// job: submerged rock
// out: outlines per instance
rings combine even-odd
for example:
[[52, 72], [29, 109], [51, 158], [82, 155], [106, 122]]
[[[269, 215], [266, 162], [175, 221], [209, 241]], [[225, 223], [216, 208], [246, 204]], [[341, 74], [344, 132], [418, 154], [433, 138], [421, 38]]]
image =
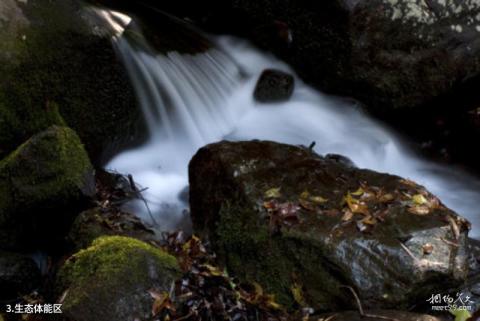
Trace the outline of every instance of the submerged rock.
[[102, 237], [94, 241], [91, 247], [81, 251], [70, 258], [60, 270], [57, 282], [57, 289], [63, 298], [62, 312], [72, 321], [149, 320], [152, 316], [152, 307], [155, 301], [155, 295], [161, 296], [170, 293], [174, 282], [181, 274], [176, 259], [163, 251], [145, 243], [131, 238], [116, 236], [110, 237]]
[[140, 112], [136, 107], [134, 93], [121, 63], [117, 61], [111, 40], [112, 34], [107, 23], [98, 17], [93, 9], [86, 7], [80, 0], [40, 0], [30, 1], [2, 0], [0, 7], [0, 106], [0, 159], [33, 135], [53, 125], [68, 125], [77, 131], [94, 163], [99, 165], [120, 148], [127, 145], [140, 136], [137, 131], [138, 123], [142, 120]]
[[272, 102], [276, 102], [288, 100], [291, 96], [293, 92], [294, 88], [294, 79], [291, 75], [279, 70], [268, 69], [268, 70], [263, 71], [256, 85], [254, 93], [254, 97], [257, 101], [265, 103]]
[[399, 177], [355, 168], [343, 163], [322, 157], [304, 148], [264, 141], [222, 142], [202, 147], [193, 158], [189, 167], [191, 214], [195, 232], [211, 241], [220, 259], [230, 272], [243, 280], [256, 281], [269, 292], [275, 293], [278, 300], [289, 308], [295, 304], [308, 305], [324, 310], [355, 308], [353, 296], [344, 286], [351, 286], [357, 292], [365, 307], [378, 309], [391, 308], [400, 309], [427, 300], [431, 294], [464, 282], [468, 272], [467, 238], [468, 223], [446, 207], [434, 196], [417, 184]]
[[16, 300], [20, 297], [29, 293], [40, 285], [40, 280], [41, 278], [39, 269], [36, 264], [31, 258], [21, 254], [0, 251], [0, 300]]
[[16, 248], [31, 245], [38, 246], [56, 237], [60, 237], [66, 233], [65, 229], [71, 222], [76, 214], [75, 209], [81, 206], [88, 198], [94, 196], [95, 190], [93, 168], [79, 138], [74, 131], [66, 127], [53, 126], [48, 129], [34, 136], [19, 147], [7, 157], [0, 162], [0, 248]]

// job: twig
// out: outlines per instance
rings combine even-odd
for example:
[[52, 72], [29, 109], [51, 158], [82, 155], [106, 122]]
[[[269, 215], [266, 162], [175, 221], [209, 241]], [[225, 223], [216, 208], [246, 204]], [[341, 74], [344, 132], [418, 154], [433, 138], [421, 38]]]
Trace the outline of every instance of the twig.
[[459, 244], [448, 240], [443, 237], [440, 238], [440, 239], [447, 244], [455, 247], [459, 247]]
[[455, 241], [458, 241], [459, 239], [460, 234], [460, 230], [457, 224], [454, 219], [450, 216], [447, 216], [447, 219], [451, 227], [453, 236], [454, 236]]
[[173, 321], [180, 321], [185, 320], [189, 318], [193, 315], [193, 312], [189, 312], [188, 314], [182, 317], [176, 319]]
[[365, 313], [362, 306], [360, 299], [355, 291], [352, 287], [348, 286], [341, 286], [341, 287], [349, 289], [353, 296], [354, 296], [355, 300], [356, 301], [360, 316], [368, 318], [372, 318], [385, 320], [394, 321], [399, 321], [398, 319], [384, 316], [380, 315], [372, 314]]
[[414, 255], [401, 241], [400, 244], [400, 245], [406, 252], [416, 263], [420, 263], [420, 260], [416, 257]]
[[339, 286], [342, 288], [347, 288], [351, 292], [355, 299], [357, 306], [358, 309], [361, 316], [365, 316], [365, 314], [360, 300], [357, 294], [353, 288], [349, 286]]
[[145, 205], [146, 208], [153, 223], [158, 226], [158, 224], [154, 218], [152, 213], [148, 205], [148, 203], [143, 196], [142, 193], [145, 189], [141, 189], [143, 190], [139, 191], [133, 179], [133, 176], [130, 174], [127, 175], [130, 184], [137, 197], [142, 200]]

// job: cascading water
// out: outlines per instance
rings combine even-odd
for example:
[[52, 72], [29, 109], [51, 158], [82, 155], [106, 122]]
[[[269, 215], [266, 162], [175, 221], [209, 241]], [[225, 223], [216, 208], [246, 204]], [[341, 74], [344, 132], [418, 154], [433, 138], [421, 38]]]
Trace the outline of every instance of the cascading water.
[[[355, 105], [323, 95], [306, 85], [296, 76], [296, 89], [288, 102], [271, 104], [256, 104], [252, 94], [259, 75], [265, 68], [275, 68], [295, 74], [289, 67], [272, 56], [261, 52], [242, 40], [231, 37], [220, 37], [213, 40], [217, 47], [195, 55], [175, 53], [159, 54], [133, 46], [126, 37], [118, 37], [116, 41], [116, 46], [134, 85], [150, 131], [150, 140], [143, 146], [120, 154], [109, 163], [108, 167], [122, 173], [132, 174], [136, 182], [148, 189], [143, 194], [161, 231], [187, 227], [188, 221], [188, 202], [184, 194], [188, 184], [187, 170], [189, 161], [198, 148], [206, 144], [224, 139], [233, 140], [263, 139], [299, 145], [309, 145], [312, 141], [316, 142], [315, 151], [320, 154], [334, 153], [347, 156], [359, 167], [399, 175], [413, 180], [425, 186], [448, 206], [469, 219], [475, 228], [480, 222], [477, 218], [477, 210], [480, 199], [480, 183], [465, 174], [421, 160], [408, 151], [392, 132], [370, 119]], [[137, 201], [130, 204], [147, 222], [151, 219], [143, 202]], [[472, 237], [480, 236], [478, 227], [471, 232]]]

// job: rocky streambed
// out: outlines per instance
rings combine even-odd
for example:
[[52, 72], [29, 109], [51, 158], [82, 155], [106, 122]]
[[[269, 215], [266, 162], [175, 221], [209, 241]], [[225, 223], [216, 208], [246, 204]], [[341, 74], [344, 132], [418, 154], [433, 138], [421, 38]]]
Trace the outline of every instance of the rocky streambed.
[[[82, 321], [146, 320], [310, 320], [475, 321], [480, 300], [480, 245], [468, 237], [471, 224], [424, 187], [406, 178], [355, 167], [354, 163], [342, 155], [318, 155], [313, 148], [264, 140], [220, 141], [201, 147], [191, 159], [188, 169], [191, 231], [170, 231], [161, 235], [124, 205], [133, 199], [146, 204], [145, 191], [129, 173], [112, 173], [101, 168], [105, 161], [120, 150], [146, 139], [144, 125], [130, 82], [109, 41], [116, 31], [98, 15], [98, 10], [78, 1], [6, 0], [0, 3], [0, 262], [0, 320], [59, 320]], [[477, 2], [458, 4], [415, 1], [367, 2], [329, 1], [315, 6], [282, 0], [277, 7], [266, 1], [235, 1], [212, 5], [209, 0], [199, 9], [172, 2], [153, 6], [190, 19], [186, 29], [169, 21], [157, 22], [149, 15], [150, 31], [162, 28], [163, 38], [152, 32], [150, 40], [167, 51], [178, 48], [179, 52], [203, 51], [213, 44], [198, 37], [192, 23], [215, 31], [224, 24], [225, 30], [243, 34], [287, 60], [304, 79], [332, 92], [353, 95], [375, 111], [386, 107], [394, 119], [400, 110], [419, 110], [412, 123], [432, 112], [431, 102], [444, 97], [456, 97], [456, 87], [468, 87], [478, 76]], [[251, 95], [263, 103], [281, 103], [291, 99], [296, 78], [279, 70], [266, 70]], [[460, 106], [455, 124], [470, 128], [465, 132], [476, 133], [475, 95], [468, 91], [468, 104]], [[450, 128], [436, 122], [458, 112], [449, 105], [431, 117], [442, 131]], [[145, 7], [122, 1], [113, 5], [145, 15]], [[132, 26], [129, 35], [140, 45], [143, 40]], [[474, 150], [476, 136], [470, 136], [466, 144]], [[178, 27], [180, 31], [165, 30], [164, 25]], [[450, 314], [443, 307], [455, 304]], [[63, 313], [53, 313], [53, 304]]]

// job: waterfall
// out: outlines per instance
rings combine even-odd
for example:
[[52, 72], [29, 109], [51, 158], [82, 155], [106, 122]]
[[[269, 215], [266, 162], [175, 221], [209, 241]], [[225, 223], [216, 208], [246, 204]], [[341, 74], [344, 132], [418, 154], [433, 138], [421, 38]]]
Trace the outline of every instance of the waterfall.
[[[336, 153], [349, 157], [359, 167], [394, 174], [411, 179], [425, 186], [448, 206], [471, 221], [474, 227], [471, 236], [479, 237], [477, 210], [480, 199], [480, 182], [467, 174], [420, 159], [406, 148], [394, 132], [371, 119], [353, 103], [324, 95], [305, 84], [295, 75], [296, 87], [290, 100], [283, 103], [259, 104], [254, 101], [252, 93], [260, 73], [267, 68], [274, 68], [295, 74], [291, 68], [271, 55], [261, 52], [245, 41], [232, 37], [223, 36], [212, 39], [214, 45], [212, 49], [193, 55], [174, 52], [162, 54], [133, 45], [128, 37], [120, 36], [115, 42], [117, 50], [126, 67], [134, 86], [150, 132], [150, 140], [143, 146], [121, 153], [108, 164], [108, 168], [132, 175], [141, 186], [146, 188], [145, 197], [161, 231], [188, 227], [188, 201], [185, 196], [188, 183], [187, 169], [189, 161], [200, 146], [223, 139], [234, 140], [263, 139], [298, 145], [309, 145], [312, 141], [316, 142], [315, 151], [320, 154]], [[149, 216], [143, 203], [139, 201], [129, 205], [148, 222]]]

